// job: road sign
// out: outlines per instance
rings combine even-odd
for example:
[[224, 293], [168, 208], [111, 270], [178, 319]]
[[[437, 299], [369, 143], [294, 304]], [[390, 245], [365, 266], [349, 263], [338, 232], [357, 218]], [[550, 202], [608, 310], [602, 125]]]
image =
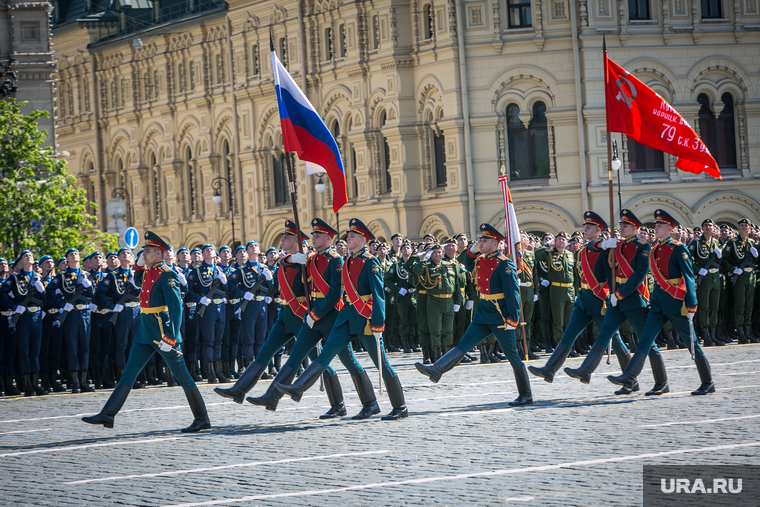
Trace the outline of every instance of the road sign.
[[138, 232], [134, 227], [130, 227], [125, 231], [124, 238], [126, 246], [131, 249], [134, 249], [137, 245], [139, 241], [139, 236]]

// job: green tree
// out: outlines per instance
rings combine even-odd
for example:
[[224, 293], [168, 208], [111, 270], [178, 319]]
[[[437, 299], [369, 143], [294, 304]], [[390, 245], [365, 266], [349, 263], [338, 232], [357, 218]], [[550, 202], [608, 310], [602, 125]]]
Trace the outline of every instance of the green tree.
[[96, 217], [87, 213], [87, 205], [95, 209], [96, 205], [87, 201], [85, 190], [79, 188], [65, 161], [56, 157], [54, 150], [43, 146], [48, 131], [38, 129], [37, 119], [48, 116], [48, 111], [35, 111], [28, 115], [21, 114], [20, 109], [26, 103], [17, 103], [14, 99], [0, 100], [0, 254], [12, 259], [24, 249], [30, 249], [37, 257], [47, 254], [59, 257], [70, 247], [75, 247], [83, 251], [94, 249], [109, 250], [117, 246], [116, 236], [95, 230]]

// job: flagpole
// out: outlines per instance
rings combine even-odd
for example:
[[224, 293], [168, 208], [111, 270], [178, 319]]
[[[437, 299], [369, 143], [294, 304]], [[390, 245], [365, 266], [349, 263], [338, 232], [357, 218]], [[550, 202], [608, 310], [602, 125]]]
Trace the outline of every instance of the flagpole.
[[[614, 211], [614, 190], [612, 160], [611, 132], [609, 130], [609, 122], [608, 118], [609, 110], [607, 87], [609, 70], [608, 63], [608, 55], [605, 36], [603, 33], [604, 72], [605, 121], [605, 125], [607, 138], [608, 179], [609, 199], [610, 221], [609, 229], [611, 238], [613, 237], [614, 231], [615, 216]], [[616, 276], [617, 268], [615, 255], [617, 249], [610, 249], [610, 265], [612, 266], [611, 275], [608, 284], [610, 290], [610, 294], [614, 294], [616, 290]], [[607, 364], [610, 364], [610, 345], [608, 345], [607, 354]]]

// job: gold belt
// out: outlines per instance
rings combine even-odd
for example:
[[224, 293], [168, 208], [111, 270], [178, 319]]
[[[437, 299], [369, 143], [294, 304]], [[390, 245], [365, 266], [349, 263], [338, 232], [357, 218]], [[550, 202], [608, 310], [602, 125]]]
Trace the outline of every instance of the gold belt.
[[124, 306], [128, 308], [133, 308], [139, 306], [139, 303], [137, 302], [128, 302], [130, 303], [125, 303], [125, 305]]
[[753, 272], [754, 268], [750, 267], [748, 267], [743, 269], [745, 270], [743, 271], [748, 272]]
[[[361, 300], [365, 302], [366, 302], [370, 299], [371, 295], [360, 295]], [[354, 305], [353, 304], [348, 298], [348, 296], [345, 296], [345, 302], [350, 305]]]
[[431, 292], [430, 296], [441, 299], [448, 299], [453, 297], [453, 294], [432, 294]]
[[47, 313], [52, 315], [57, 313], [61, 310], [57, 308], [51, 308], [49, 309], [48, 309]]
[[274, 301], [275, 303], [280, 304], [281, 302], [281, 298], [277, 297], [279, 298], [275, 298]]
[[27, 307], [27, 311], [34, 313], [35, 313], [41, 310], [41, 307], [37, 306], [33, 306], [31, 307]]
[[187, 308], [192, 308], [196, 306], [198, 304], [194, 302], [187, 302], [185, 304]]
[[592, 289], [591, 288], [589, 284], [585, 283], [581, 283], [581, 289], [588, 290]]
[[78, 310], [84, 310], [89, 309], [89, 305], [79, 304], [78, 304], [74, 307]]
[[628, 280], [628, 278], [626, 278], [616, 277], [616, 283], [621, 284], [626, 283]]
[[567, 283], [551, 282], [552, 287], [553, 286], [557, 286], [563, 288], [569, 288], [573, 286], [573, 284], [571, 283]]
[[104, 315], [111, 312], [112, 311], [107, 309], [104, 309], [100, 310], [96, 310], [92, 312], [94, 313]]
[[674, 285], [676, 285], [680, 284], [681, 278], [675, 278], [673, 279], [668, 279], [668, 282]]
[[427, 294], [427, 291], [423, 289], [419, 289], [421, 290], [418, 290], [418, 294], [423, 294], [423, 295]]
[[233, 304], [233, 305], [238, 303], [239, 301], [240, 303], [240, 299], [232, 299], [228, 301], [229, 304]]
[[211, 301], [215, 304], [220, 304], [224, 302], [224, 299], [216, 298]]
[[480, 293], [480, 299], [488, 300], [492, 301], [504, 298], [504, 294], [502, 293], [490, 294], [484, 294]]
[[164, 312], [168, 312], [168, 307], [169, 306], [165, 305], [164, 306], [156, 307], [141, 307], [140, 310], [141, 313], [150, 314], [154, 314]]
[[312, 291], [311, 293], [311, 297], [314, 298], [324, 298], [325, 296], [321, 292], [317, 291]]
[[265, 300], [265, 296], [255, 296], [254, 300], [259, 302]]
[[712, 274], [719, 272], [717, 271], [720, 271], [716, 268], [712, 268], [707, 271]]
[[[305, 296], [297, 296], [296, 299], [299, 304], [303, 302], [305, 300]], [[288, 305], [288, 303], [282, 298], [278, 298], [278, 301], [279, 299], [281, 305]]]
[[13, 316], [12, 315], [16, 312], [10, 311], [2, 311], [1, 313], [0, 311], [0, 315], [7, 317]]

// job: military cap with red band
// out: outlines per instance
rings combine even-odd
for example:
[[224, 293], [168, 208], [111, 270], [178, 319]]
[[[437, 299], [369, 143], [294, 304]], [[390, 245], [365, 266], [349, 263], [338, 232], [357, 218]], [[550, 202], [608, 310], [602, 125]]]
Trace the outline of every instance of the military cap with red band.
[[[295, 222], [289, 219], [285, 219], [285, 227], [282, 234], [287, 234], [297, 236], [298, 234], [296, 227]], [[302, 230], [301, 233], [304, 239], [308, 239], [310, 237], [306, 234]]]
[[312, 234], [317, 233], [321, 233], [329, 235], [332, 239], [339, 232], [330, 226], [323, 220], [319, 218], [313, 218], [311, 222], [312, 228]]
[[599, 227], [603, 230], [607, 228], [607, 225], [603, 218], [597, 213], [593, 211], [589, 210], [584, 213], [584, 224], [588, 224], [595, 225]]
[[169, 245], [161, 239], [158, 235], [150, 231], [146, 231], [144, 236], [145, 242], [142, 248], [151, 247], [155, 247], [160, 249], [165, 252]]
[[642, 227], [642, 223], [631, 210], [627, 209], [623, 209], [620, 214], [621, 218], [619, 223], [624, 223], [632, 225], [638, 228]]
[[663, 223], [671, 226], [672, 227], [677, 227], [681, 224], [666, 211], [661, 209], [657, 209], [654, 214], [655, 223]]
[[362, 235], [368, 241], [375, 239], [374, 235], [372, 233], [369, 229], [360, 219], [356, 218], [352, 218], [349, 223], [349, 231]]
[[493, 239], [500, 241], [504, 240], [504, 236], [494, 227], [487, 223], [484, 223], [479, 226], [480, 232], [480, 239], [486, 238]]

